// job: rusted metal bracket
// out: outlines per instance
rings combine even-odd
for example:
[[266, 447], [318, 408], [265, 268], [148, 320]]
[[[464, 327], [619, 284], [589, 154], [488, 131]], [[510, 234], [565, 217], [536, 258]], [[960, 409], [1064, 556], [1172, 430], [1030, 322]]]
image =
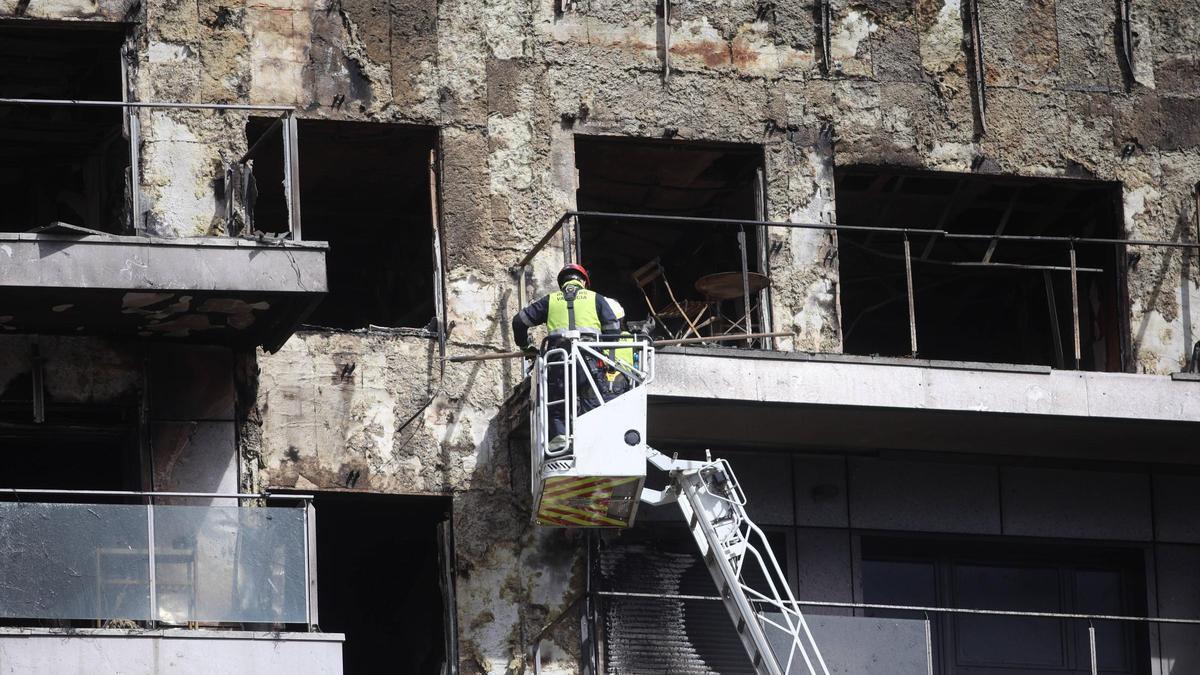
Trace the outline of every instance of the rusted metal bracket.
[[986, 97], [985, 74], [981, 26], [979, 17], [978, 0], [967, 0], [964, 4], [967, 11], [966, 22], [970, 47], [969, 63], [973, 81], [972, 83], [975, 101], [975, 114], [980, 136], [985, 135], [987, 130], [986, 115]]
[[1073, 323], [1074, 369], [1081, 369], [1081, 333], [1080, 320], [1077, 257], [1074, 242], [1072, 241], [1069, 248], [1070, 264], [1070, 273]]
[[817, 7], [817, 32], [820, 45], [820, 54], [822, 74], [829, 76], [832, 70], [831, 53], [831, 15], [830, 0], [819, 0]]
[[1132, 0], [1117, 0], [1117, 32], [1120, 54], [1126, 72], [1127, 82], [1132, 83], [1134, 78], [1133, 32], [1131, 20]]
[[910, 339], [910, 352], [912, 358], [916, 358], [918, 353], [917, 332], [916, 328], [915, 305], [912, 268], [911, 244], [906, 232], [903, 240], [906, 284], [906, 294], [908, 309], [908, 315]]
[[31, 359], [32, 401], [33, 419], [35, 423], [40, 424], [45, 421], [45, 360], [40, 353], [39, 346], [36, 341], [31, 346]]
[[661, 0], [661, 8], [663, 28], [663, 76], [665, 84], [669, 80], [671, 73], [670, 57], [671, 49], [671, 18], [670, 14], [671, 6], [671, 0]]

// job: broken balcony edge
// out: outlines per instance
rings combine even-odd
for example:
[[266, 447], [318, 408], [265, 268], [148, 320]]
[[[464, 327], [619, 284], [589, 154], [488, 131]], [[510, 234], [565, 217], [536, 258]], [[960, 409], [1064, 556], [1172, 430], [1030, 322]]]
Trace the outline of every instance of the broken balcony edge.
[[237, 345], [263, 346], [269, 351], [277, 350], [327, 293], [326, 260], [328, 245], [323, 242], [262, 241], [219, 237], [163, 238], [111, 235], [68, 236], [42, 233], [0, 233], [0, 334], [33, 333], [91, 335], [119, 335]]

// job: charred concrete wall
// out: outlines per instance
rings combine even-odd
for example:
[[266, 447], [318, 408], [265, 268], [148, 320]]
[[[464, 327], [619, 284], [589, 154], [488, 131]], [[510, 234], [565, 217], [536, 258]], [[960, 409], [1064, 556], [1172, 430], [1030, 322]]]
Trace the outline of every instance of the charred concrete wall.
[[[0, 0], [0, 17], [130, 22], [133, 91], [140, 99], [294, 104], [308, 117], [438, 126], [448, 349], [455, 353], [507, 348], [507, 323], [517, 306], [510, 267], [575, 200], [574, 135], [583, 134], [759, 143], [765, 148], [768, 218], [835, 222], [833, 168], [843, 163], [887, 164], [938, 170], [1097, 178], [1123, 183], [1126, 236], [1178, 239], [1196, 231], [1195, 188], [1200, 179], [1200, 65], [1196, 65], [1198, 0], [1132, 1], [1132, 59], [1123, 63], [1115, 4], [1077, 0], [978, 0], [984, 96], [977, 102], [969, 62], [967, 0], [832, 0], [826, 72], [817, 8], [810, 0], [687, 0], [672, 4], [668, 31], [658, 3], [593, 0], [390, 0], [166, 0], [140, 4], [127, 0]], [[397, 333], [310, 331], [248, 367], [242, 393], [257, 402], [240, 430], [242, 487], [293, 487], [455, 495], [460, 639], [464, 672], [520, 672], [528, 639], [580, 589], [579, 543], [563, 532], [534, 532], [528, 525], [522, 446], [508, 439], [497, 412], [520, 372], [496, 362], [440, 367], [436, 340]], [[184, 236], [219, 231], [221, 169], [247, 149], [242, 113], [143, 112], [142, 185], [153, 233]], [[1177, 371], [1200, 331], [1197, 259], [1169, 249], [1138, 249], [1129, 264], [1129, 318], [1138, 371], [1156, 373]], [[798, 333], [782, 347], [818, 351], [840, 350], [836, 238], [817, 230], [771, 234], [774, 328]], [[536, 261], [535, 288], [545, 291], [558, 260], [553, 250]], [[573, 671], [572, 640], [565, 635], [554, 668]], [[975, 117], [985, 105], [986, 132]]]

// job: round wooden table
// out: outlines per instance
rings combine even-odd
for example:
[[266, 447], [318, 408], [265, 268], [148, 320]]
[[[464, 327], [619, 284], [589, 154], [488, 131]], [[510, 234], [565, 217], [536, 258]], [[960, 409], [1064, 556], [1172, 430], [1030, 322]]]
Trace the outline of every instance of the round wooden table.
[[[742, 299], [744, 295], [743, 279], [741, 271], [715, 273], [702, 277], [695, 282], [695, 289], [709, 299], [715, 301], [721, 301]], [[747, 279], [749, 290], [752, 295], [768, 287], [769, 279], [765, 274], [754, 272], [747, 272]]]

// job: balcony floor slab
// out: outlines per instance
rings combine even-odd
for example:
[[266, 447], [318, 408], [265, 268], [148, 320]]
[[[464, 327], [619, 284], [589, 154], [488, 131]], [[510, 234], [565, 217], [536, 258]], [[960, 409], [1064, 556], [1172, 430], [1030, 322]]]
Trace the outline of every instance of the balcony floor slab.
[[0, 332], [122, 335], [236, 344], [261, 344], [270, 349], [277, 347], [327, 292], [325, 261], [327, 246], [322, 242], [280, 243], [217, 237], [169, 239], [107, 235], [71, 236], [56, 234], [0, 233], [0, 328]]
[[6, 671], [38, 675], [89, 675], [101, 669], [106, 672], [159, 673], [166, 675], [198, 675], [212, 673], [291, 673], [297, 675], [341, 675], [343, 634], [214, 630], [184, 630], [0, 628], [0, 660]]
[[1200, 383], [1163, 376], [1052, 370], [1040, 367], [938, 362], [832, 355], [813, 355], [697, 348], [676, 348], [660, 352], [652, 390], [649, 433], [652, 442], [715, 446], [973, 451], [1019, 455], [1133, 458], [1143, 461], [1196, 462], [1195, 440], [1200, 427]]

